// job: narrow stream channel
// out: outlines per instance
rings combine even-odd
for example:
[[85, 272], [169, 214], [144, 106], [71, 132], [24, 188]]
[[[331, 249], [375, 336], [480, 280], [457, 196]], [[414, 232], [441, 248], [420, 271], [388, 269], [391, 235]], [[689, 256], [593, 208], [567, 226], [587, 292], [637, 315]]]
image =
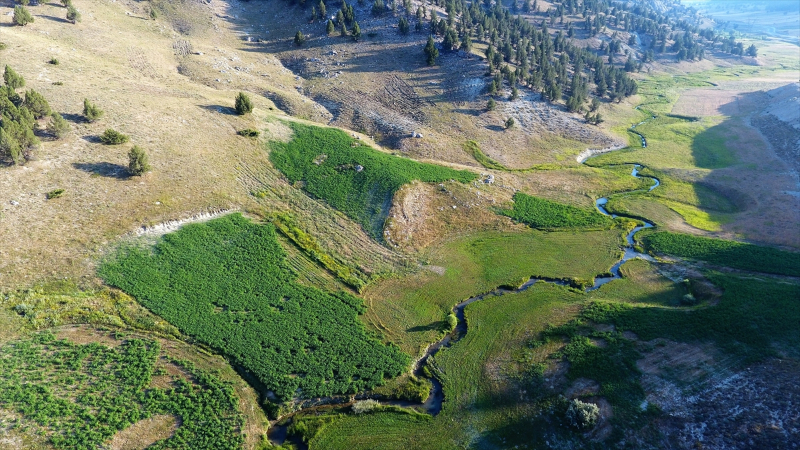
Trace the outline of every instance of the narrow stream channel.
[[[562, 280], [532, 277], [517, 289], [499, 288], [483, 294], [472, 297], [455, 305], [452, 310], [458, 320], [456, 327], [442, 339], [430, 345], [422, 357], [417, 360], [413, 369], [414, 375], [423, 377], [423, 369], [431, 357], [444, 347], [448, 347], [462, 339], [467, 333], [467, 323], [465, 319], [465, 309], [467, 305], [490, 297], [523, 292], [538, 282], [549, 283], [565, 286], [570, 283]], [[620, 268], [627, 261], [637, 258], [654, 261], [651, 256], [637, 251], [634, 247], [634, 235], [641, 229], [654, 227], [652, 223], [640, 219], [645, 225], [635, 227], [626, 235], [623, 255], [621, 259], [611, 267], [608, 274], [596, 277], [593, 285], [587, 288], [586, 292], [592, 291], [613, 280], [621, 277]], [[427, 400], [421, 405], [428, 414], [436, 415], [441, 411], [444, 398], [443, 388], [439, 380], [434, 377], [430, 378], [432, 388]], [[280, 445], [288, 440], [297, 446], [301, 450], [308, 449], [307, 445], [295, 437], [287, 436], [287, 425], [281, 425], [273, 424], [268, 431], [268, 437], [273, 444]], [[636, 178], [653, 180], [653, 184], [648, 188], [648, 192], [659, 186], [660, 182], [657, 178], [639, 175], [639, 169], [643, 166], [634, 164], [630, 175]], [[617, 219], [618, 215], [609, 213], [606, 209], [608, 197], [602, 197], [595, 200], [595, 206], [601, 214]], [[646, 137], [635, 131], [635, 127], [656, 118], [656, 114], [652, 117], [632, 126], [630, 130], [641, 137], [643, 149], [647, 147]], [[380, 401], [384, 405], [409, 406], [419, 405], [410, 402], [400, 401]], [[347, 404], [341, 403], [334, 406], [344, 406]], [[637, 191], [630, 191], [621, 194], [633, 193]]]

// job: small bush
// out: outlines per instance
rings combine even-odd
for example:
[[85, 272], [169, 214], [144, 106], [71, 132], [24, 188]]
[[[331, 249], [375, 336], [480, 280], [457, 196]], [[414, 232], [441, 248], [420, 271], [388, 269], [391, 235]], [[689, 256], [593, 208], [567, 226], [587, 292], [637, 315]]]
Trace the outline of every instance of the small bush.
[[57, 82], [53, 82], [52, 85], [58, 86], [62, 86], [65, 84], [61, 81], [55, 81]]
[[581, 429], [588, 429], [594, 426], [599, 418], [599, 407], [595, 404], [583, 402], [577, 399], [573, 399], [566, 412], [567, 419], [572, 426]]
[[260, 135], [259, 131], [253, 129], [247, 128], [248, 129], [244, 129], [237, 132], [240, 136], [249, 137], [257, 137]]
[[0, 50], [3, 50], [7, 48], [7, 45], [4, 43], [0, 42]]
[[134, 176], [140, 176], [151, 169], [151, 168], [148, 162], [148, 155], [138, 146], [133, 146], [128, 155], [129, 157], [129, 162], [128, 169], [130, 174]]
[[84, 99], [84, 104], [83, 115], [85, 116], [86, 120], [90, 122], [94, 122], [100, 119], [104, 115], [104, 111], [99, 108], [94, 104], [90, 103], [88, 99]]
[[24, 26], [34, 22], [34, 18], [24, 6], [18, 5], [14, 7], [13, 22], [15, 25]]
[[62, 196], [65, 190], [63, 189], [56, 189], [47, 193], [46, 196], [47, 199], [54, 199]]
[[447, 321], [448, 331], [453, 331], [456, 327], [458, 323], [458, 320], [455, 314], [451, 313], [447, 316], [446, 323]]
[[505, 128], [508, 129], [512, 128], [515, 124], [515, 121], [513, 117], [509, 117], [506, 121], [505, 124]]
[[156, 20], [158, 16], [158, 15], [155, 9], [151, 7], [149, 14], [150, 19], [152, 20]]
[[53, 136], [59, 139], [64, 137], [68, 132], [70, 128], [68, 122], [59, 114], [54, 111], [51, 115], [51, 120], [47, 127], [46, 131]]
[[65, 7], [73, 6], [72, 5], [72, 0], [60, 0], [60, 3]]
[[305, 43], [306, 39], [302, 32], [298, 30], [294, 38], [294, 42], [296, 46], [301, 46]]
[[352, 406], [352, 411], [356, 414], [360, 414], [364, 413], [369, 412], [380, 406], [380, 404], [378, 401], [371, 399], [356, 401]]
[[235, 100], [235, 108], [236, 112], [240, 115], [244, 115], [248, 113], [252, 112], [253, 108], [252, 102], [248, 95], [242, 92], [239, 92]]
[[116, 145], [128, 142], [130, 137], [112, 129], [106, 129], [100, 137], [101, 143], [108, 145]]
[[50, 64], [54, 65], [58, 65], [60, 64], [58, 59], [56, 58], [52, 58], [47, 62]]

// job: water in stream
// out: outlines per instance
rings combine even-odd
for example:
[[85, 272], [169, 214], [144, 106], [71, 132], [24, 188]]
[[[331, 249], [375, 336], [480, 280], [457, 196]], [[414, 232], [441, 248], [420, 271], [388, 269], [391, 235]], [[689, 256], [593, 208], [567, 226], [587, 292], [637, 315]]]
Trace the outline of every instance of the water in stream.
[[[456, 328], [439, 341], [430, 345], [423, 356], [416, 363], [413, 371], [415, 375], [422, 376], [422, 369], [431, 357], [435, 355], [441, 348], [448, 347], [463, 338], [467, 332], [467, 323], [465, 319], [465, 309], [467, 305], [484, 299], [491, 296], [498, 296], [525, 291], [538, 282], [551, 283], [561, 285], [569, 285], [566, 281], [553, 279], [532, 278], [516, 289], [499, 288], [484, 294], [472, 297], [456, 305], [453, 310], [458, 320]], [[621, 277], [620, 268], [627, 261], [637, 258], [654, 261], [651, 256], [634, 249], [634, 234], [642, 229], [654, 227], [652, 223], [643, 220], [644, 225], [635, 227], [626, 235], [623, 256], [610, 270], [609, 275], [596, 277], [593, 285], [585, 290], [592, 291], [613, 280]], [[429, 398], [421, 405], [428, 414], [435, 415], [441, 411], [444, 395], [441, 383], [435, 378], [431, 378], [432, 387]], [[272, 425], [268, 433], [271, 443], [281, 445], [287, 438], [287, 426]], [[641, 165], [633, 165], [631, 176], [653, 180], [653, 184], [648, 188], [648, 192], [659, 186], [660, 182], [657, 178], [638, 175]], [[595, 205], [600, 213], [614, 218], [619, 217], [606, 211], [607, 197], [597, 198]], [[642, 147], [648, 147], [644, 136], [635, 131], [635, 127], [658, 117], [653, 114], [652, 119], [648, 119], [631, 127], [631, 131], [642, 138]], [[413, 406], [410, 402], [392, 401], [381, 401], [382, 405]], [[308, 447], [301, 440], [289, 438], [301, 450]]]

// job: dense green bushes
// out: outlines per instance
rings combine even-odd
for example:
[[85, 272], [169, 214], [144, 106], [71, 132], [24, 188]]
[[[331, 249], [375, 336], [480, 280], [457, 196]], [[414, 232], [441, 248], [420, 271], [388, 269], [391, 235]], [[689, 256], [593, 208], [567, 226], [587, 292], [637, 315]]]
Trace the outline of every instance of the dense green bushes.
[[793, 276], [800, 276], [800, 253], [783, 251], [777, 249], [732, 241], [667, 232], [658, 232], [645, 236], [642, 240], [646, 249], [652, 252], [672, 255], [700, 260], [717, 265], [758, 272], [770, 273]]
[[85, 118], [88, 122], [94, 122], [100, 119], [104, 115], [104, 111], [91, 102], [87, 99], [84, 99], [84, 103], [83, 114]]
[[362, 225], [374, 238], [381, 240], [383, 227], [394, 194], [401, 186], [414, 180], [437, 182], [454, 179], [465, 183], [476, 178], [476, 174], [468, 171], [459, 171], [440, 166], [422, 163], [389, 155], [362, 145], [340, 130], [289, 123], [294, 132], [294, 137], [289, 143], [273, 142], [270, 158], [273, 163], [293, 184], [302, 180], [304, 189], [310, 194], [325, 201]]
[[36, 119], [50, 114], [50, 108], [46, 100], [38, 93], [32, 90], [26, 92], [24, 101], [15, 90], [25, 86], [25, 79], [8, 66], [5, 66], [3, 77], [5, 84], [0, 90], [0, 162], [11, 164], [21, 164], [31, 158], [33, 150], [38, 146], [39, 141], [34, 132], [36, 125]]
[[134, 176], [139, 176], [150, 170], [151, 168], [148, 161], [148, 157], [145, 151], [138, 146], [134, 145], [128, 153], [129, 160], [128, 169], [129, 173]]
[[542, 228], [546, 229], [570, 227], [593, 227], [606, 226], [612, 223], [612, 219], [593, 210], [575, 207], [531, 196], [517, 191], [513, 198], [514, 202], [513, 209], [500, 211], [501, 213], [515, 220], [526, 224], [534, 228]]
[[175, 376], [170, 388], [154, 388], [150, 384], [161, 351], [158, 342], [142, 339], [130, 339], [113, 348], [93, 343], [83, 345], [56, 339], [50, 332], [35, 334], [32, 339], [5, 344], [0, 349], [0, 407], [20, 416], [19, 426], [47, 436], [56, 449], [98, 449], [120, 430], [156, 414], [166, 414], [179, 418], [179, 427], [172, 436], [149, 447], [155, 449], [241, 449], [243, 438], [240, 431], [244, 421], [238, 411], [238, 401], [231, 386], [187, 362], [171, 361], [190, 376], [191, 380]]
[[284, 251], [277, 242], [273, 225], [255, 225], [237, 214], [200, 224], [189, 225], [174, 233], [165, 236], [152, 250], [132, 247], [122, 249], [115, 259], [103, 263], [99, 272], [107, 283], [119, 287], [136, 297], [139, 302], [199, 341], [219, 349], [236, 364], [251, 372], [258, 380], [284, 400], [294, 396], [311, 397], [351, 393], [371, 388], [382, 383], [385, 377], [398, 375], [407, 365], [408, 357], [392, 346], [387, 346], [368, 336], [357, 316], [364, 308], [360, 300], [346, 293], [327, 293], [297, 283], [295, 274], [286, 263]]
[[249, 96], [243, 92], [239, 92], [235, 99], [235, 109], [238, 115], [244, 115], [252, 112], [253, 108], [253, 104]]
[[128, 142], [130, 137], [111, 128], [105, 130], [103, 134], [100, 136], [100, 140], [103, 144], [110, 145], [116, 145]]

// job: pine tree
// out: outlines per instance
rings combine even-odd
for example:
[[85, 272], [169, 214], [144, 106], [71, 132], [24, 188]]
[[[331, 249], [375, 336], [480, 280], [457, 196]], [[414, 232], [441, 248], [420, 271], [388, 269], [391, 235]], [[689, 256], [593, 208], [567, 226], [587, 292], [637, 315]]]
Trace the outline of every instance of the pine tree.
[[306, 39], [302, 32], [298, 30], [294, 38], [294, 44], [297, 46], [302, 46], [305, 42]]
[[74, 24], [81, 21], [81, 15], [79, 11], [73, 6], [69, 6], [68, 9], [66, 17], [67, 20]]
[[100, 119], [104, 115], [104, 111], [100, 109], [94, 104], [90, 103], [88, 99], [84, 99], [84, 105], [83, 114], [88, 122], [94, 122]]
[[320, 0], [318, 7], [319, 7], [320, 15], [322, 18], [326, 18], [327, 14], [326, 6], [323, 0]]
[[148, 162], [148, 157], [144, 150], [134, 144], [128, 154], [129, 160], [128, 169], [129, 173], [134, 176], [140, 176], [151, 169], [151, 168]]
[[253, 109], [253, 105], [251, 100], [248, 95], [242, 92], [239, 92], [235, 99], [235, 108], [236, 112], [240, 115], [244, 115], [250, 113]]
[[488, 111], [492, 111], [496, 109], [496, 103], [494, 99], [492, 98], [490, 98], [487, 103], [487, 107], [486, 107]]
[[512, 128], [515, 124], [515, 119], [514, 121], [513, 117], [509, 117], [505, 122], [505, 128], [508, 129]]
[[30, 90], [25, 93], [25, 99], [23, 104], [33, 114], [36, 119], [40, 119], [51, 114], [51, 110], [49, 104], [43, 96], [34, 90]]
[[335, 31], [335, 28], [332, 20], [329, 19], [327, 23], [326, 32], [329, 36], [330, 35]]
[[410, 25], [408, 21], [405, 17], [401, 17], [398, 24], [398, 29], [401, 35], [406, 35], [409, 33], [410, 29]]
[[341, 38], [342, 37], [346, 37], [348, 33], [344, 22], [341, 22], [340, 31]]
[[432, 66], [436, 64], [436, 60], [439, 56], [439, 52], [435, 45], [435, 43], [432, 36], [430, 36], [424, 49], [424, 52], [426, 56], [427, 65]]
[[18, 5], [14, 9], [13, 18], [13, 22], [15, 25], [24, 26], [28, 24], [34, 22], [34, 18], [24, 6]]
[[3, 78], [6, 86], [12, 90], [16, 90], [25, 86], [25, 81], [23, 77], [13, 70], [10, 66], [6, 65]]
[[46, 131], [51, 135], [59, 139], [64, 137], [68, 132], [70, 128], [68, 123], [61, 115], [54, 111], [51, 115], [51, 119], [47, 127]]
[[466, 52], [471, 52], [472, 48], [472, 42], [470, 37], [468, 33], [465, 33], [463, 38], [461, 42], [460, 49]]
[[361, 33], [359, 25], [357, 21], [355, 21], [352, 30], [352, 35], [355, 41], [358, 41], [361, 36]]

